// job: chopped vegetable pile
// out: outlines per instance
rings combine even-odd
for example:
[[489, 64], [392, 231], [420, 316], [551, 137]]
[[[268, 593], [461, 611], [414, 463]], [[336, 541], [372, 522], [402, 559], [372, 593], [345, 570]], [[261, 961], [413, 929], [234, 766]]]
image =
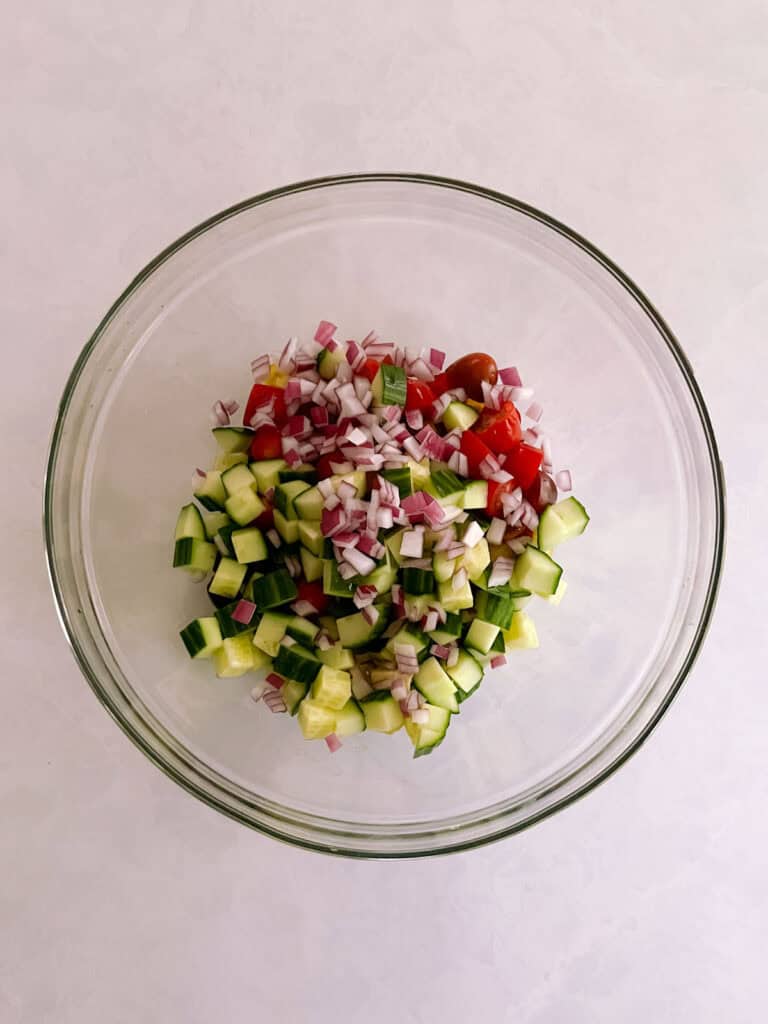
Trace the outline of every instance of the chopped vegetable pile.
[[538, 647], [535, 625], [524, 609], [534, 594], [558, 604], [566, 586], [552, 553], [557, 544], [584, 531], [589, 517], [574, 496], [558, 501], [558, 491], [571, 491], [570, 472], [553, 473], [550, 443], [538, 427], [543, 411], [514, 368], [498, 369], [490, 355], [467, 354], [443, 370], [445, 354], [434, 349], [413, 352], [369, 334], [362, 342], [335, 340], [336, 326], [322, 320], [310, 345], [291, 338], [277, 360], [266, 354], [252, 362], [253, 381], [241, 426], [231, 425], [239, 403], [216, 401], [212, 413], [219, 452], [211, 471], [196, 470], [193, 488], [196, 501], [181, 508], [176, 525], [173, 564], [208, 582], [214, 614], [194, 619], [180, 634], [191, 658], [212, 658], [218, 677], [233, 677], [263, 669], [252, 696], [276, 712], [291, 712], [307, 739], [324, 739], [333, 753], [343, 738], [367, 729], [390, 734], [404, 727], [418, 757], [438, 747], [461, 703], [477, 691], [487, 667], [502, 667], [510, 649]]

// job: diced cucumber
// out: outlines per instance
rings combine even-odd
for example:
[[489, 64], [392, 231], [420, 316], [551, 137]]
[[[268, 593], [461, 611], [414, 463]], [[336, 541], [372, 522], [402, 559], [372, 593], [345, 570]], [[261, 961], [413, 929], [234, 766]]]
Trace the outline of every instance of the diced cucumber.
[[503, 634], [506, 646], [510, 648], [529, 649], [538, 648], [539, 644], [537, 632], [534, 621], [523, 611], [519, 611], [514, 614], [510, 627]]
[[308, 550], [306, 547], [302, 546], [299, 553], [304, 575], [307, 582], [312, 582], [321, 578], [323, 574], [323, 560]]
[[263, 573], [253, 570], [250, 574], [245, 584], [241, 595], [242, 599], [254, 602], [253, 591], [253, 586], [256, 580], [262, 577]]
[[247, 624], [237, 620], [232, 617], [235, 610], [240, 602], [237, 600], [216, 609], [215, 615], [222, 637], [230, 637], [245, 633], [253, 633], [259, 623], [259, 614], [255, 613], [251, 622]]
[[285, 614], [270, 612], [266, 612], [261, 619], [253, 639], [253, 644], [266, 654], [273, 658], [277, 655], [281, 642], [285, 635], [288, 624], [291, 620], [292, 616]]
[[344, 597], [351, 597], [360, 581], [360, 576], [355, 576], [348, 580], [344, 580], [338, 572], [338, 568], [335, 559], [324, 559], [323, 572], [323, 590], [326, 595]]
[[219, 539], [217, 546], [221, 552], [222, 545], [226, 549], [226, 553], [231, 557], [234, 557], [234, 550], [231, 539], [231, 535], [237, 528], [236, 524], [229, 522], [219, 530], [217, 535]]
[[335, 731], [336, 715], [334, 711], [318, 703], [308, 695], [300, 703], [298, 707], [297, 721], [305, 739], [322, 739]]
[[217, 619], [213, 617], [196, 618], [186, 626], [180, 633], [181, 638], [190, 656], [195, 659], [208, 658], [222, 645], [223, 640]]
[[317, 359], [317, 370], [321, 378], [325, 380], [331, 380], [335, 377], [339, 366], [346, 361], [346, 347], [340, 344], [337, 348], [332, 351], [324, 347], [318, 354]]
[[217, 554], [216, 546], [209, 542], [195, 538], [184, 537], [176, 541], [174, 546], [173, 567], [180, 568], [193, 573], [208, 573], [213, 567]]
[[179, 513], [176, 524], [174, 538], [176, 540], [188, 538], [205, 540], [206, 534], [203, 519], [198, 509], [195, 505], [190, 503], [182, 507]]
[[467, 549], [461, 557], [461, 563], [467, 571], [470, 580], [474, 582], [478, 579], [489, 565], [491, 560], [489, 547], [487, 541], [483, 537], [474, 547]]
[[453, 612], [465, 609], [472, 608], [474, 604], [474, 598], [469, 580], [458, 590], [454, 590], [452, 584], [452, 580], [448, 580], [438, 584], [438, 594], [440, 603], [446, 612]]
[[238, 593], [246, 577], [247, 566], [227, 557], [222, 557], [208, 588], [210, 593], [221, 597], [234, 598]]
[[287, 680], [280, 689], [280, 693], [286, 705], [286, 709], [290, 715], [295, 716], [301, 702], [306, 696], [309, 690], [309, 684], [301, 682], [297, 680]]
[[407, 390], [407, 380], [405, 368], [382, 363], [371, 385], [374, 406], [380, 406], [397, 405], [404, 406], [406, 402]]
[[279, 482], [279, 471], [288, 467], [284, 459], [272, 459], [270, 460], [262, 460], [251, 463], [249, 468], [256, 481], [258, 490], [260, 494], [264, 494], [269, 490], [278, 486]]
[[399, 705], [387, 690], [379, 690], [372, 693], [363, 700], [360, 705], [364, 715], [367, 729], [388, 734], [398, 731], [403, 725], [404, 717]]
[[219, 678], [229, 678], [241, 676], [254, 668], [254, 650], [250, 636], [246, 635], [224, 638], [221, 645], [213, 654], [213, 658], [216, 674]]
[[415, 626], [409, 624], [388, 640], [384, 650], [394, 658], [395, 654], [395, 644], [409, 644], [413, 646], [418, 656], [421, 652], [426, 650], [429, 642], [429, 638]]
[[442, 504], [463, 507], [465, 486], [463, 481], [451, 470], [442, 468], [433, 470], [429, 481], [426, 487], [427, 491], [435, 497]]
[[347, 670], [351, 669], [355, 663], [353, 653], [338, 642], [331, 647], [325, 650], [318, 650], [318, 656], [321, 662], [333, 668]]
[[398, 487], [400, 499], [410, 496], [413, 492], [412, 472], [409, 466], [405, 465], [397, 469], [387, 470], [383, 471], [381, 475], [386, 479]]
[[194, 493], [194, 497], [207, 509], [212, 511], [220, 510], [224, 507], [227, 496], [221, 478], [221, 473], [217, 471], [209, 471], [201, 481]]
[[255, 492], [249, 488], [245, 488], [228, 498], [225, 503], [225, 508], [232, 521], [241, 526], [246, 526], [261, 515], [265, 509], [265, 505]]
[[285, 569], [278, 569], [255, 580], [253, 586], [254, 601], [261, 610], [270, 609], [291, 601], [295, 600], [298, 592], [294, 581]]
[[206, 538], [211, 541], [219, 531], [231, 523], [228, 515], [224, 512], [210, 512], [206, 511], [202, 515], [205, 531]]
[[275, 488], [274, 495], [274, 505], [276, 510], [280, 512], [288, 519], [294, 520], [300, 518], [294, 504], [296, 497], [310, 489], [310, 486], [302, 480], [295, 480], [280, 484]]
[[360, 648], [365, 646], [382, 633], [386, 627], [389, 617], [387, 608], [377, 604], [379, 612], [378, 618], [374, 624], [370, 625], [361, 612], [339, 618], [337, 624], [340, 640], [343, 646], [351, 650]]
[[452, 578], [457, 568], [457, 559], [448, 558], [444, 551], [438, 551], [433, 554], [433, 571], [435, 579], [438, 583], [443, 583]]
[[418, 596], [433, 593], [435, 585], [435, 574], [430, 570], [406, 567], [401, 570], [401, 576], [403, 589], [406, 594]]
[[221, 473], [221, 479], [228, 497], [231, 497], [246, 489], [255, 491], [256, 487], [256, 482], [247, 465], [237, 464]]
[[266, 560], [268, 556], [267, 546], [261, 531], [256, 526], [242, 529], [231, 532], [231, 541], [237, 560], [242, 563], [252, 563]]
[[275, 528], [286, 543], [293, 544], [299, 540], [299, 521], [295, 519], [287, 519], [277, 508], [273, 508], [273, 515]]
[[442, 421], [447, 430], [452, 430], [457, 429], [462, 431], [470, 428], [479, 417], [479, 412], [470, 406], [458, 401], [452, 401], [444, 412]]
[[302, 518], [298, 524], [299, 541], [314, 555], [319, 558], [322, 558], [324, 553], [324, 538], [319, 523], [306, 521]]
[[464, 641], [467, 646], [485, 655], [489, 653], [500, 631], [500, 626], [483, 621], [479, 618], [475, 618], [471, 624]]
[[322, 494], [315, 485], [298, 494], [293, 500], [293, 506], [299, 520], [306, 521], [318, 522], [321, 520], [324, 500]]
[[289, 679], [294, 679], [301, 682], [312, 683], [321, 668], [321, 664], [312, 652], [299, 644], [288, 646], [281, 642], [274, 658], [274, 670]]
[[483, 669], [476, 659], [465, 650], [460, 650], [457, 662], [452, 666], [446, 666], [446, 671], [457, 686], [457, 697], [460, 703], [469, 696], [481, 683], [483, 676]]
[[429, 633], [430, 638], [435, 642], [441, 644], [449, 644], [462, 636], [462, 621], [460, 613], [449, 613], [446, 618], [446, 622], [438, 626], [438, 629]]
[[317, 480], [317, 472], [314, 466], [304, 463], [295, 466], [284, 468], [279, 471], [279, 479], [281, 483], [297, 480], [301, 480], [311, 485], [315, 484]]
[[431, 704], [447, 709], [452, 713], [457, 713], [459, 709], [458, 702], [456, 698], [456, 686], [440, 665], [436, 658], [428, 657], [420, 667], [413, 680], [414, 685]]
[[427, 704], [426, 708], [429, 712], [429, 722], [419, 726], [409, 719], [405, 721], [406, 730], [414, 746], [414, 757], [430, 754], [442, 741], [445, 736], [451, 721], [451, 714], [447, 709]]
[[406, 528], [401, 528], [386, 538], [385, 545], [398, 566], [402, 560], [400, 554], [401, 547], [403, 538], [406, 532]]
[[480, 590], [477, 595], [475, 606], [477, 618], [485, 622], [503, 629], [509, 628], [516, 609], [516, 602], [511, 592], [506, 588], [499, 587], [492, 591]]
[[221, 451], [225, 453], [236, 453], [247, 452], [254, 434], [252, 429], [245, 427], [219, 427], [213, 428], [213, 435]]
[[213, 469], [222, 472], [229, 469], [238, 464], [243, 464], [247, 466], [248, 458], [246, 453], [240, 453], [236, 452], [230, 453], [219, 452], [214, 459]]
[[323, 664], [315, 676], [311, 691], [311, 696], [317, 703], [334, 710], [341, 710], [351, 697], [351, 677], [348, 672]]
[[528, 544], [523, 553], [516, 560], [513, 575], [513, 579], [517, 585], [545, 597], [555, 594], [563, 571], [561, 567], [548, 555], [543, 551]]
[[339, 636], [336, 619], [329, 615], [319, 616], [319, 623], [331, 639], [332, 641], [337, 642], [339, 641]]
[[553, 505], [546, 507], [541, 514], [538, 526], [538, 544], [541, 549], [547, 552], [551, 551], [559, 544], [583, 533], [589, 521], [589, 517], [584, 507], [575, 497], [571, 496]]
[[563, 575], [561, 576], [555, 593], [546, 599], [548, 603], [556, 606], [560, 604], [565, 593], [568, 585]]
[[487, 505], [488, 495], [488, 482], [484, 480], [471, 480], [465, 485], [463, 506], [465, 510], [485, 509]]
[[363, 732], [366, 727], [365, 717], [358, 703], [354, 698], [350, 698], [341, 710], [337, 712], [336, 717], [335, 734], [340, 737], [344, 737]]
[[319, 631], [319, 626], [304, 617], [296, 615], [290, 621], [286, 630], [287, 635], [295, 639], [298, 643], [311, 648]]

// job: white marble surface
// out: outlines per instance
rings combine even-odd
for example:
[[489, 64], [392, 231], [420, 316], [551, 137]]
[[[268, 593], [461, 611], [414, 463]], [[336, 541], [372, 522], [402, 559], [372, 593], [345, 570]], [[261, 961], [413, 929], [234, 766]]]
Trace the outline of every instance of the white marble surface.
[[[766, 137], [768, 126], [768, 8], [762, 0], [650, 2], [407, 2], [230, 2], [42, 0], [4, 9], [0, 34], [2, 343], [0, 416], [7, 556], [0, 582], [3, 697], [0, 727], [0, 1015], [2, 1024], [279, 1021], [454, 1022], [476, 1019], [532, 1024], [750, 1022], [765, 1019], [766, 871], [766, 634], [762, 596], [768, 561], [765, 524], [768, 348]], [[470, 854], [412, 864], [333, 861], [280, 846], [215, 814], [176, 788], [134, 749], [97, 704], [69, 655], [49, 597], [40, 537], [41, 473], [55, 405], [71, 363], [101, 314], [137, 269], [184, 229], [243, 196], [292, 180], [340, 170], [429, 170], [498, 187], [548, 210], [586, 234], [624, 266], [657, 302], [690, 354], [713, 415], [728, 473], [730, 529], [728, 565], [714, 626], [693, 675], [655, 735], [626, 768], [587, 799], [522, 836]]]

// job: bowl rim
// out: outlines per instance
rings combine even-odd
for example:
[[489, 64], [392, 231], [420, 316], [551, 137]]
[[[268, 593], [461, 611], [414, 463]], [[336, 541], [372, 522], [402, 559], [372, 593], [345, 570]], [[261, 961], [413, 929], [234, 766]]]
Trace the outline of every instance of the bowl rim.
[[[126, 735], [158, 767], [185, 790], [219, 812], [281, 842], [312, 851], [358, 859], [406, 859], [446, 854], [480, 847], [525, 830], [585, 796], [617, 771], [647, 740], [679, 692], [697, 658], [710, 625], [723, 572], [726, 531], [726, 494], [723, 468], [711, 419], [690, 363], [668, 324], [632, 278], [590, 241], [558, 219], [529, 204], [504, 193], [458, 179], [418, 172], [368, 172], [331, 175], [295, 182], [251, 196], [207, 218], [176, 239], [140, 270], [108, 309], [82, 349], [69, 374], [58, 407], [46, 461], [43, 496], [43, 529], [47, 570], [59, 620], [75, 660], [97, 698]], [[329, 838], [331, 844], [279, 830], [280, 815], [274, 814], [275, 827], [247, 816], [183, 773], [153, 745], [113, 701], [81, 647], [59, 580], [53, 532], [54, 476], [66, 418], [76, 386], [91, 355], [115, 314], [159, 267], [196, 238], [246, 210], [298, 193], [349, 184], [394, 183], [425, 185], [457, 191], [491, 201], [525, 215], [556, 232], [598, 263], [630, 296], [652, 322], [673, 357], [691, 396], [705, 439], [712, 477], [714, 505], [714, 540], [711, 566], [700, 617], [689, 647], [677, 673], [644, 727], [612, 760], [570, 792], [519, 821], [503, 823], [504, 814], [488, 816], [500, 820], [500, 827], [482, 835], [461, 839], [457, 833], [446, 829], [442, 846], [383, 850], [333, 844], [334, 837], [355, 841], [355, 830], [335, 831], [330, 827], [310, 826], [311, 831]], [[357, 835], [376, 836], [362, 824]], [[152, 730], [160, 746], [167, 747], [165, 741]], [[429, 836], [427, 831], [418, 831], [416, 838]], [[472, 816], [475, 824], [484, 818]]]

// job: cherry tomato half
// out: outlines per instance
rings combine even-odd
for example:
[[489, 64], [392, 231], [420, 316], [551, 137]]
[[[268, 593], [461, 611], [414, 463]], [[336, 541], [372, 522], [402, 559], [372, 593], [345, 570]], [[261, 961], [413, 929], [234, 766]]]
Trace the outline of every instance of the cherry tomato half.
[[430, 384], [430, 387], [435, 397], [438, 397], [451, 388], [451, 384], [449, 382], [447, 373], [443, 372], [443, 373], [438, 374]]
[[261, 406], [271, 399], [274, 399], [273, 419], [276, 424], [281, 425], [286, 421], [286, 405], [283, 389], [259, 383], [253, 385], [245, 409], [243, 419], [244, 425], [249, 426], [252, 418]]
[[331, 467], [331, 462], [337, 462], [341, 459], [339, 453], [334, 453], [330, 454], [325, 454], [320, 457], [315, 465], [319, 480], [325, 479], [334, 475], [333, 470]]
[[302, 581], [297, 584], [298, 600], [304, 600], [313, 605], [319, 614], [322, 614], [328, 606], [328, 598], [325, 594], [321, 583], [317, 581], [310, 582]]
[[465, 430], [461, 438], [461, 452], [466, 455], [468, 463], [468, 468], [469, 476], [475, 478], [481, 478], [480, 465], [484, 459], [493, 454], [490, 449], [472, 430]]
[[251, 441], [249, 450], [250, 458], [255, 461], [278, 458], [282, 456], [281, 431], [274, 425], [263, 425], [257, 429]]
[[543, 455], [541, 450], [523, 442], [518, 445], [507, 457], [504, 468], [515, 476], [523, 490], [527, 490], [534, 482], [541, 466]]
[[541, 469], [538, 473], [532, 484], [525, 490], [525, 497], [533, 507], [539, 515], [548, 505], [554, 504], [557, 500], [558, 492], [557, 487], [552, 477]]
[[423, 412], [430, 409], [434, 401], [435, 396], [429, 384], [423, 381], [412, 379], [407, 379], [407, 394], [405, 407], [406, 411], [410, 411], [414, 410]]
[[504, 494], [510, 493], [516, 489], [518, 485], [517, 481], [514, 479], [501, 483], [491, 480], [488, 481], [488, 489], [486, 511], [488, 515], [501, 518], [504, 518], [504, 512], [502, 502], [502, 498]]
[[522, 434], [519, 414], [512, 402], [504, 402], [498, 411], [486, 410], [483, 414], [475, 427], [475, 433], [495, 454], [506, 454], [510, 452], [520, 443]]
[[255, 519], [251, 525], [254, 525], [263, 531], [266, 531], [270, 529], [274, 526], [274, 510], [272, 505], [262, 499], [265, 504], [265, 510]]
[[483, 401], [482, 383], [486, 382], [491, 385], [496, 383], [498, 376], [497, 365], [492, 357], [484, 353], [470, 353], [457, 360], [447, 368], [446, 373], [450, 388], [463, 388], [469, 397], [479, 401]]

